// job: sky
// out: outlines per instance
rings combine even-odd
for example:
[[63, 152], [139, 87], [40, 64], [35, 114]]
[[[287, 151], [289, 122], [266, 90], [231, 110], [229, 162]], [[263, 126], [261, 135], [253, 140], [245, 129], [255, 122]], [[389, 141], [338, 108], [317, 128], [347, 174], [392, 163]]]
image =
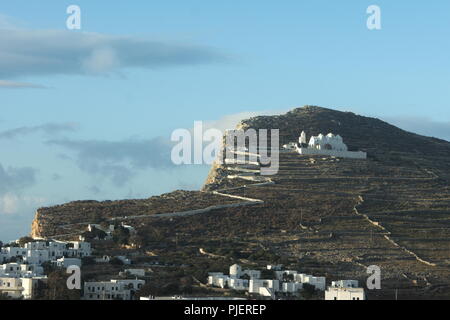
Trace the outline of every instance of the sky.
[[[344, 2], [316, 0], [253, 1], [155, 1], [57, 0], [28, 1], [18, 0], [0, 3], [0, 240], [8, 241], [28, 233], [36, 208], [82, 199], [144, 198], [179, 189], [199, 190], [205, 179], [209, 168], [205, 165], [174, 166], [170, 159], [170, 135], [177, 128], [193, 128], [194, 121], [205, 121], [209, 126], [221, 129], [232, 128], [241, 119], [260, 114], [279, 114], [302, 105], [316, 105], [381, 118], [406, 130], [450, 140], [450, 63], [449, 58], [450, 4], [447, 0], [423, 1], [377, 1], [349, 0]], [[81, 30], [68, 30], [66, 21], [70, 15], [66, 11], [71, 4], [81, 9]], [[381, 30], [369, 30], [367, 7], [377, 5], [381, 11]]]

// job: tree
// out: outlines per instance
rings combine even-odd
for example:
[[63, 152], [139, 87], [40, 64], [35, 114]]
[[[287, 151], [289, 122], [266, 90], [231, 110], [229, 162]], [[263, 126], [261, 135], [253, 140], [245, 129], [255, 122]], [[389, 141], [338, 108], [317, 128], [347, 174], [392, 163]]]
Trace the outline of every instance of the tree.
[[89, 256], [87, 257], [83, 257], [81, 258], [82, 264], [83, 266], [94, 265], [96, 262], [94, 257]]
[[121, 226], [117, 226], [119, 227], [116, 227], [112, 234], [113, 238], [113, 241], [117, 243], [118, 244], [125, 245], [129, 243], [130, 234], [129, 230]]
[[294, 276], [295, 275], [291, 274], [284, 273], [283, 276], [283, 281], [287, 282], [291, 282], [294, 281]]
[[12, 298], [10, 298], [7, 294], [1, 293], [0, 294], [0, 301], [3, 300], [12, 300]]
[[59, 270], [53, 272], [49, 274], [46, 282], [41, 282], [38, 286], [37, 295], [36, 293], [37, 299], [50, 300], [79, 300], [81, 296], [81, 290], [71, 290], [67, 288], [67, 279], [70, 275], [66, 274], [65, 271]]
[[18, 242], [20, 246], [20, 247], [24, 247], [26, 243], [31, 242], [34, 240], [34, 239], [28, 236], [24, 236], [26, 237], [21, 237], [18, 241]]
[[276, 277], [274, 270], [269, 270], [265, 269], [261, 271], [261, 278], [264, 279], [275, 279]]
[[44, 262], [40, 265], [42, 266], [44, 270], [44, 274], [49, 274], [57, 270], [56, 269], [56, 268], [54, 264], [49, 261], [45, 261], [47, 262]]
[[115, 257], [111, 259], [109, 263], [112, 265], [119, 266], [120, 266], [124, 265], [123, 261], [116, 257]]
[[301, 296], [306, 300], [312, 299], [315, 295], [316, 294], [316, 290], [315, 286], [312, 285], [307, 283], [304, 283], [303, 286], [301, 293]]

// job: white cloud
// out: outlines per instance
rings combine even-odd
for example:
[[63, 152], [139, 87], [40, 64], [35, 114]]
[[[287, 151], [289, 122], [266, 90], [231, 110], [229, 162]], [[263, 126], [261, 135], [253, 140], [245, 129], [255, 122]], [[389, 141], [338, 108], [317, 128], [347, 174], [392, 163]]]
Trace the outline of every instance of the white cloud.
[[43, 205], [46, 201], [46, 199], [42, 197], [32, 196], [25, 196], [19, 195], [12, 193], [7, 193], [0, 196], [0, 215], [4, 214], [9, 215], [16, 214], [20, 212], [34, 210]]
[[203, 121], [203, 125], [204, 129], [214, 128], [219, 130], [223, 132], [228, 129], [235, 129], [236, 125], [241, 121], [252, 117], [261, 116], [277, 115], [285, 113], [287, 111], [273, 110], [268, 110], [264, 111], [249, 111], [232, 114], [226, 115], [216, 120]]

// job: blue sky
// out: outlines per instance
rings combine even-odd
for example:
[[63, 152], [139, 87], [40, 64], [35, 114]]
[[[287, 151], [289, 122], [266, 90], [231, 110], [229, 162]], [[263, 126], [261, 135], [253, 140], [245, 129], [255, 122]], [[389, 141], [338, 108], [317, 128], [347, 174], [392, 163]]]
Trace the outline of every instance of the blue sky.
[[[0, 239], [8, 240], [27, 233], [36, 207], [79, 199], [112, 199], [145, 197], [181, 188], [195, 189], [201, 186], [208, 170], [208, 166], [188, 166], [176, 168], [166, 163], [167, 141], [175, 128], [192, 128], [194, 120], [202, 120], [219, 127], [231, 126], [240, 118], [255, 114], [284, 112], [294, 107], [309, 104], [339, 109], [382, 118], [409, 130], [450, 140], [450, 64], [449, 59], [450, 3], [446, 1], [348, 1], [336, 3], [329, 1], [179, 1], [136, 1], [132, 3], [94, 0], [63, 1], [59, 0], [34, 2], [17, 0], [0, 4], [0, 216]], [[77, 31], [66, 30], [66, 8], [72, 4], [80, 5], [82, 29]], [[366, 28], [367, 7], [374, 4], [381, 8], [382, 29], [370, 31]]]

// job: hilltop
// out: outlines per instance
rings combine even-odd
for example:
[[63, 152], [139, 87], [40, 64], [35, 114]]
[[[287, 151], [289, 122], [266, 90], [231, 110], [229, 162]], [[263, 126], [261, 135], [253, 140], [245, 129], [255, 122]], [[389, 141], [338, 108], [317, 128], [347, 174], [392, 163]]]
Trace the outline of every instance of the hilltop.
[[[302, 156], [293, 152], [280, 152], [280, 168], [278, 174], [267, 179], [267, 183], [257, 183], [258, 173], [247, 175], [245, 179], [236, 174], [239, 168], [218, 164], [213, 165], [202, 190], [185, 196], [180, 195], [155, 197], [150, 200], [127, 200], [116, 202], [78, 202], [56, 207], [39, 209], [33, 224], [34, 235], [69, 234], [80, 232], [80, 225], [72, 226], [86, 221], [88, 212], [101, 218], [117, 218], [136, 227], [143, 240], [143, 245], [135, 254], [149, 251], [170, 263], [187, 264], [202, 276], [232, 262], [254, 265], [279, 262], [313, 274], [326, 276], [330, 280], [355, 277], [365, 283], [367, 266], [375, 264], [382, 268], [383, 287], [381, 291], [369, 292], [369, 298], [393, 298], [393, 289], [400, 289], [403, 297], [450, 297], [450, 161], [450, 142], [410, 133], [377, 119], [319, 107], [306, 106], [292, 110], [284, 115], [255, 117], [241, 122], [239, 128], [280, 129], [280, 145], [296, 140], [303, 129], [309, 136], [331, 132], [342, 136], [349, 149], [368, 152], [368, 160], [343, 159], [321, 156]], [[155, 217], [162, 213], [200, 209], [206, 206], [213, 208], [199, 214]], [[200, 248], [212, 255], [201, 254]]]

